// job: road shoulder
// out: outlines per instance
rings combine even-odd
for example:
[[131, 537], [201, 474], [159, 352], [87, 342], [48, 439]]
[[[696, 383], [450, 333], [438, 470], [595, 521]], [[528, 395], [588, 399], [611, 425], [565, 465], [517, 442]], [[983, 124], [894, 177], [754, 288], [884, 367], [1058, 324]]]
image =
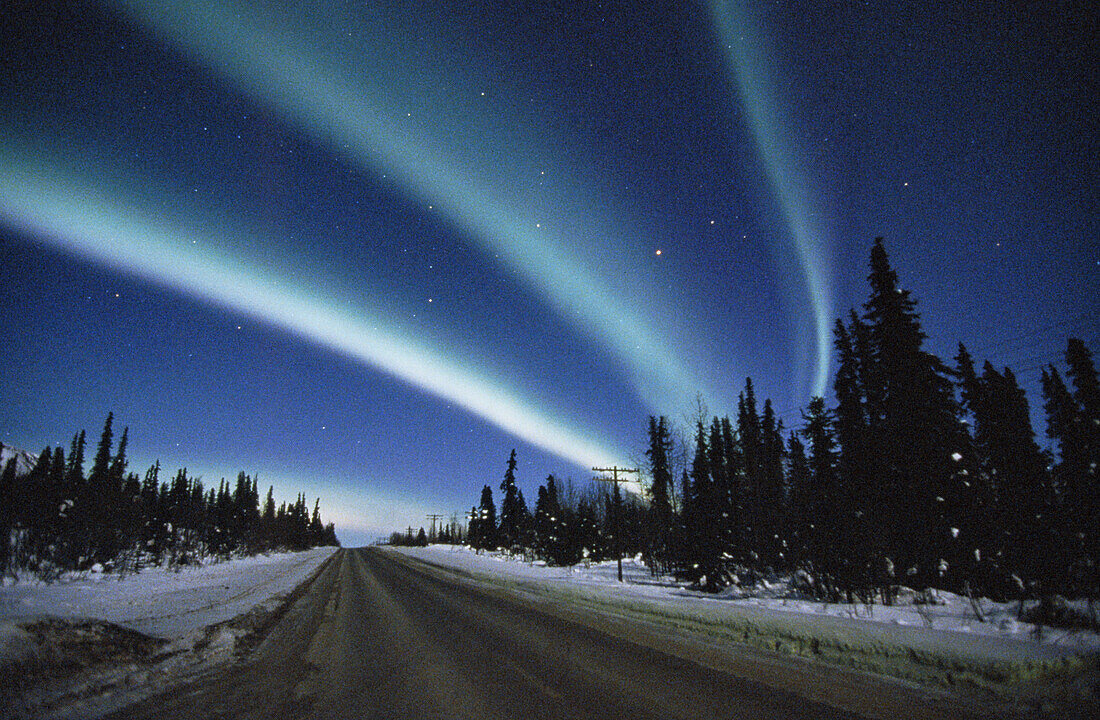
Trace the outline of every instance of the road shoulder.
[[1058, 648], [1046, 649], [1037, 659], [1031, 648], [1022, 649], [1011, 641], [985, 640], [960, 646], [958, 639], [912, 627], [867, 630], [838, 618], [806, 622], [796, 614], [741, 608], [727, 602], [718, 612], [714, 602], [677, 602], [673, 605], [606, 587], [579, 585], [517, 574], [493, 573], [434, 554], [427, 557], [412, 550], [387, 548], [387, 553], [429, 574], [443, 575], [493, 593], [503, 593], [534, 608], [717, 669], [758, 678], [811, 699], [872, 717], [959, 717], [959, 713], [988, 716], [1083, 718], [1100, 716], [1097, 692], [1100, 675], [1096, 656]]

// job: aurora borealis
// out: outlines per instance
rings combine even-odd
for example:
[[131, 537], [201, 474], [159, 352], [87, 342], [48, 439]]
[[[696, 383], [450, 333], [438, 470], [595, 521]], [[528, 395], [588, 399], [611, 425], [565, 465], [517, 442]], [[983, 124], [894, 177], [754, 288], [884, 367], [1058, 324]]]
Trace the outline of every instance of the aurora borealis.
[[482, 484], [497, 484], [512, 446], [529, 496], [549, 472], [584, 481], [592, 464], [641, 463], [646, 415], [687, 416], [698, 392], [712, 413], [732, 412], [746, 375], [794, 427], [810, 394], [829, 393], [832, 320], [861, 302], [869, 241], [880, 234], [919, 302], [934, 350], [949, 356], [956, 341], [1020, 372], [1057, 355], [1069, 333], [1096, 341], [1097, 238], [1095, 76], [1089, 31], [1096, 14], [1073, 2], [1035, 11], [947, 8], [922, 10], [798, 3], [296, 3], [194, 2], [20, 3], [4, 8], [0, 126], [0, 226], [5, 261], [0, 326], [19, 351], [5, 353], [0, 441], [35, 451], [84, 427], [93, 435], [109, 409], [133, 430], [133, 463], [187, 464], [211, 482], [245, 468], [267, 482], [316, 493], [352, 544], [396, 526], [469, 508]]

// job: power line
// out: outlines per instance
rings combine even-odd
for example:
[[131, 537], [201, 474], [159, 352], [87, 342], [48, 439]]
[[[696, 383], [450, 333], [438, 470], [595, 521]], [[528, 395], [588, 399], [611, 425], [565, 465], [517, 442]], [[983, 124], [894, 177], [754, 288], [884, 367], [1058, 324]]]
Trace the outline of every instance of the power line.
[[446, 517], [441, 514], [428, 514], [425, 518], [431, 520], [431, 532], [429, 537], [434, 540], [438, 540], [436, 533], [436, 521]]
[[619, 490], [619, 473], [631, 473], [636, 474], [640, 473], [640, 468], [629, 469], [613, 466], [609, 468], [591, 468], [595, 472], [612, 472], [612, 478], [602, 477], [594, 477], [593, 481], [614, 482], [614, 504], [613, 529], [618, 581], [623, 583], [620, 523], [621, 509], [621, 494]]
[[[1008, 346], [1024, 341], [1031, 341], [1017, 350], [1035, 346], [1047, 342], [1047, 338], [1054, 339], [1053, 331], [1064, 331], [1069, 328], [1078, 326], [1083, 329], [1099, 327], [1094, 318], [1082, 314], [1075, 317], [1040, 327], [1035, 327], [1020, 335], [1010, 338], [1002, 338], [974, 346], [971, 353], [975, 355], [986, 354], [995, 349], [1004, 346]], [[1036, 338], [1042, 334], [1046, 334], [1046, 338]]]

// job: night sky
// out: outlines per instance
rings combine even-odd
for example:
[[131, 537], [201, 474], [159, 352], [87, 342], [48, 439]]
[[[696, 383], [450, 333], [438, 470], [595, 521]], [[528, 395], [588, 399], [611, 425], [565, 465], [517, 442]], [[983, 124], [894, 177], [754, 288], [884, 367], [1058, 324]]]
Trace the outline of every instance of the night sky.
[[93, 446], [108, 410], [131, 429], [131, 469], [186, 466], [209, 485], [244, 468], [286, 500], [305, 490], [348, 545], [475, 504], [482, 484], [499, 485], [510, 449], [517, 448], [519, 483], [530, 502], [548, 473], [585, 482], [593, 464], [643, 464], [647, 415], [689, 416], [698, 393], [712, 414], [732, 412], [747, 375], [793, 427], [811, 394], [832, 394], [832, 321], [866, 299], [867, 260], [873, 237], [882, 235], [902, 283], [917, 298], [931, 349], [948, 359], [962, 339], [978, 359], [1014, 367], [1037, 407], [1039, 366], [1057, 359], [1071, 334], [1098, 351], [1100, 239], [1097, 14], [1087, 3], [362, 2], [238, 3], [217, 0], [98, 3], [15, 0], [0, 7], [0, 330], [5, 344], [0, 372], [0, 441], [35, 452], [86, 427]]

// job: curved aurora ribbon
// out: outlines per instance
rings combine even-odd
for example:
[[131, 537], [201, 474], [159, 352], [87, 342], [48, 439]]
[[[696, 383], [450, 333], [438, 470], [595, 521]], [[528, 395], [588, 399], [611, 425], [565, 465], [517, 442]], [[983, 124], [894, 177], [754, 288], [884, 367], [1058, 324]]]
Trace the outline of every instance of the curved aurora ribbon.
[[44, 168], [41, 160], [17, 149], [17, 144], [0, 137], [0, 218], [34, 233], [39, 238], [85, 258], [248, 315], [385, 372], [427, 392], [454, 403], [516, 437], [557, 456], [586, 467], [630, 456], [604, 446], [563, 425], [513, 394], [484, 378], [486, 374], [469, 371], [470, 360], [454, 361], [438, 351], [388, 329], [383, 320], [357, 308], [354, 313], [337, 310], [343, 304], [295, 286], [287, 279], [249, 267], [239, 258], [199, 249], [217, 246], [217, 238], [229, 235], [229, 228], [199, 229], [159, 219], [129, 202], [94, 188], [56, 167]]
[[826, 279], [823, 245], [824, 232], [815, 224], [804, 181], [796, 176], [794, 155], [778, 131], [783, 126], [777, 102], [771, 90], [774, 84], [767, 75], [768, 62], [760, 39], [738, 0], [711, 0], [709, 4], [713, 23], [722, 40], [735, 87], [742, 105], [749, 117], [752, 133], [791, 233], [812, 309], [816, 349], [815, 369], [812, 385], [812, 395], [824, 396], [827, 385], [831, 354], [831, 318], [833, 314]]
[[[274, 11], [251, 6], [245, 13], [235, 3], [218, 0], [116, 0], [128, 14], [186, 50], [245, 92], [299, 125], [317, 139], [362, 166], [394, 176], [409, 192], [436, 206], [494, 257], [542, 293], [559, 314], [605, 345], [628, 369], [639, 397], [654, 410], [666, 411], [701, 393], [716, 406], [734, 406], [691, 369], [691, 365], [652, 329], [654, 325], [607, 287], [607, 281], [591, 271], [592, 264], [577, 259], [574, 246], [580, 241], [547, 227], [538, 228], [512, 188], [503, 194], [454, 159], [437, 143], [422, 134], [394, 126], [395, 109], [387, 107], [378, 90], [356, 80], [359, 70], [348, 60], [321, 50], [326, 38], [302, 39], [308, 31], [279, 22]], [[581, 228], [596, 238], [604, 232], [585, 219], [585, 211], [565, 204], [555, 211], [564, 217], [555, 226]], [[440, 124], [455, 121], [453, 108], [433, 108]], [[408, 58], [386, 56], [383, 61], [392, 65]], [[659, 294], [657, 288], [646, 288], [650, 298]]]

